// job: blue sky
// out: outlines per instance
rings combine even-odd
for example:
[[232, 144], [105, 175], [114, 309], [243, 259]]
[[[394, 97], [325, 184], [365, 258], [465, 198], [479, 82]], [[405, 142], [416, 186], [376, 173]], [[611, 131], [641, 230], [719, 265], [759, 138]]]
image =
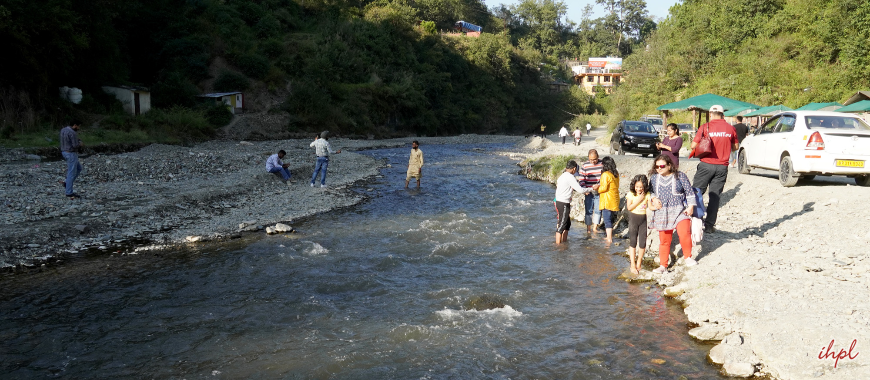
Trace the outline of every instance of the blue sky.
[[[591, 4], [595, 12], [593, 18], [600, 17], [604, 15], [603, 7], [596, 4], [594, 0], [562, 0], [568, 7], [567, 18], [575, 22], [579, 22], [582, 18], [582, 11], [586, 4]], [[668, 15], [669, 8], [678, 2], [678, 0], [646, 0], [648, 13], [656, 20], [663, 19]], [[519, 3], [521, 0], [485, 0], [486, 7], [492, 7], [501, 4], [511, 5]]]

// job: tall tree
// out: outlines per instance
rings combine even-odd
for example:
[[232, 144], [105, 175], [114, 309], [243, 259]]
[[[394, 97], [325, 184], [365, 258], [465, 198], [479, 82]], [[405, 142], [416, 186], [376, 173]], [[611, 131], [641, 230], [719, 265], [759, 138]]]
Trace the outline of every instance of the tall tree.
[[617, 40], [616, 51], [623, 52], [622, 42], [624, 37], [629, 37], [640, 38], [645, 31], [648, 35], [651, 21], [646, 8], [646, 2], [643, 0], [596, 0], [596, 3], [603, 6], [608, 13], [605, 19], [605, 27], [613, 33]]

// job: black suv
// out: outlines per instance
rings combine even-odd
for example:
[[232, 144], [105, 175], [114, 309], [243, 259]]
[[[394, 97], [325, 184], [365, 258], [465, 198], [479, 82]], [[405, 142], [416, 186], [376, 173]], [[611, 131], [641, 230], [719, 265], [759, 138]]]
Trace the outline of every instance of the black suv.
[[639, 153], [645, 157], [659, 153], [655, 143], [660, 141], [657, 133], [653, 125], [647, 122], [637, 121], [624, 121], [619, 123], [613, 133], [610, 144], [610, 155], [617, 151], [621, 156], [626, 152]]

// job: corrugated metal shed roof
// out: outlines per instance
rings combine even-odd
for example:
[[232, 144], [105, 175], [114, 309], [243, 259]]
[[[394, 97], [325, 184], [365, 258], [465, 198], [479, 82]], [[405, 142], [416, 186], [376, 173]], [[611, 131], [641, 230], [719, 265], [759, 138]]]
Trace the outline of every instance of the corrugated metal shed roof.
[[243, 93], [240, 91], [235, 91], [237, 92], [232, 92], [212, 93], [198, 95], [198, 97], [217, 98], [219, 98], [225, 96], [233, 95]]

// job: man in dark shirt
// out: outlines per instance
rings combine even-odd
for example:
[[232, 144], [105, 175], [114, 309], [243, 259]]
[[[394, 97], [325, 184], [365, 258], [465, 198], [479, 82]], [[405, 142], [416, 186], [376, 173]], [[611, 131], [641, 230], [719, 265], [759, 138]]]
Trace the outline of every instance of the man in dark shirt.
[[81, 122], [76, 120], [72, 120], [70, 125], [62, 129], [60, 133], [60, 146], [62, 155], [67, 163], [67, 172], [66, 179], [64, 183], [65, 189], [65, 195], [70, 199], [75, 199], [80, 196], [73, 192], [73, 183], [81, 172], [83, 168], [79, 162], [78, 155], [79, 151], [82, 146], [81, 140], [77, 136], [77, 132], [80, 128]]
[[[749, 131], [749, 127], [743, 123], [743, 116], [737, 116], [736, 119], [739, 123], [734, 125], [735, 130], [737, 135], [738, 144], [741, 144], [743, 140], [747, 135]], [[730, 167], [736, 167], [737, 161], [737, 150], [734, 150], [730, 156]]]

